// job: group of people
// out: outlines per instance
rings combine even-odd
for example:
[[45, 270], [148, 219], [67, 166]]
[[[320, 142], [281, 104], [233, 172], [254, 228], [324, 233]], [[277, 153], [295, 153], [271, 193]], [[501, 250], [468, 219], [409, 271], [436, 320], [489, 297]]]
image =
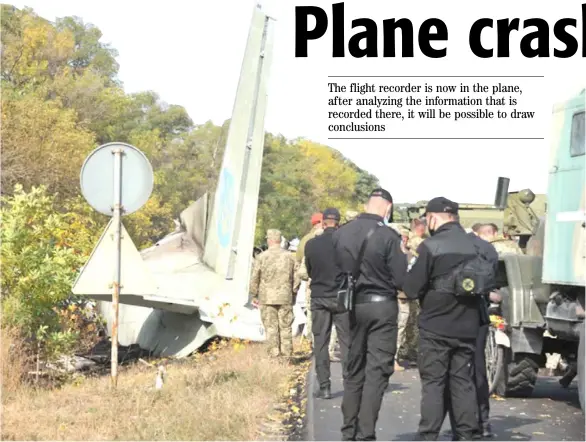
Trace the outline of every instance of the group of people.
[[[480, 272], [485, 261], [495, 276], [498, 268], [498, 253], [493, 245], [498, 229], [490, 224], [473, 226], [473, 232], [467, 232], [459, 223], [458, 204], [440, 196], [430, 200], [422, 218], [413, 222], [411, 235], [406, 237], [392, 228], [393, 199], [389, 191], [379, 188], [372, 191], [363, 212], [344, 224], [337, 209], [329, 208], [312, 218], [313, 229], [299, 244], [296, 256], [282, 248], [280, 231], [267, 231], [268, 249], [256, 257], [253, 267], [250, 289], [255, 304], [259, 305], [269, 351], [273, 355], [291, 356], [292, 350], [293, 303], [302, 278], [308, 281], [309, 303], [308, 324], [311, 328], [316, 373], [319, 387], [314, 396], [324, 399], [331, 399], [330, 354], [332, 325], [336, 331], [340, 349], [344, 388], [342, 404], [343, 421], [342, 440], [376, 440], [375, 430], [383, 396], [391, 376], [398, 366], [396, 360], [397, 350], [406, 339], [399, 336], [399, 322], [403, 323], [404, 333], [410, 330], [405, 325], [412, 317], [417, 338], [417, 362], [422, 388], [419, 434], [422, 440], [436, 440], [446, 415], [450, 416], [454, 440], [467, 440], [490, 435], [488, 391], [484, 352], [489, 323], [487, 309], [489, 302], [500, 302], [495, 291], [463, 296], [454, 285], [469, 262], [481, 256]], [[339, 295], [350, 279], [354, 282], [354, 302], [351, 308], [340, 304]], [[501, 247], [513, 248], [514, 241], [502, 241]], [[409, 305], [409, 313], [401, 315], [403, 305]]]

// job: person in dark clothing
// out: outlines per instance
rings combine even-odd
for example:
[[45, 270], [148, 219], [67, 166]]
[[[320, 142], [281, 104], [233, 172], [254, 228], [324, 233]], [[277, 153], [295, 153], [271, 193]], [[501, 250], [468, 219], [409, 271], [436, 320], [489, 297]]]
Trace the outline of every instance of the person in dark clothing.
[[[477, 436], [488, 437], [492, 437], [492, 430], [489, 421], [490, 410], [489, 389], [486, 368], [485, 348], [490, 324], [487, 323], [480, 326], [479, 333], [476, 339], [476, 349], [474, 359], [474, 378], [478, 407], [479, 428], [480, 432]], [[480, 251], [494, 267], [495, 275], [498, 271], [498, 254], [493, 245], [478, 236], [478, 231], [482, 224], [479, 224], [472, 227], [473, 232], [468, 234], [472, 240], [478, 247]], [[452, 428], [455, 428], [455, 424], [454, 415], [451, 408], [451, 402], [448, 395], [449, 413]], [[490, 303], [490, 294], [486, 293], [483, 298], [486, 303], [487, 310]]]
[[323, 213], [323, 225], [325, 229], [322, 234], [311, 239], [305, 244], [305, 263], [311, 283], [311, 296], [312, 330], [314, 338], [314, 345], [315, 365], [319, 388], [316, 397], [330, 400], [331, 396], [329, 346], [333, 321], [338, 334], [343, 371], [349, 344], [349, 334], [348, 312], [341, 311], [337, 303], [337, 291], [342, 284], [344, 276], [336, 263], [332, 235], [337, 229], [341, 218], [338, 209], [328, 208]]
[[[445, 289], [456, 268], [461, 264], [477, 256], [476, 248], [472, 240], [457, 221], [458, 204], [442, 197], [429, 200], [425, 214], [431, 237], [420, 244], [410, 262], [403, 290], [409, 299], [419, 299], [421, 309], [419, 319], [419, 356], [418, 365], [422, 387], [421, 410], [419, 433], [422, 440], [436, 440], [449, 407], [453, 413], [453, 431], [455, 440], [470, 440], [478, 431], [478, 410], [474, 377], [474, 359], [480, 324], [480, 302], [478, 296], [458, 296]], [[445, 395], [449, 395], [451, 401], [447, 401]]]
[[397, 318], [398, 314], [397, 293], [402, 287], [406, 273], [407, 259], [401, 248], [401, 237], [392, 229], [384, 225], [392, 212], [392, 198], [389, 192], [383, 189], [375, 189], [371, 194], [364, 213], [334, 233], [333, 240], [340, 268], [345, 272], [352, 272], [363, 243], [367, 239], [360, 267], [360, 272], [355, 282], [355, 306], [350, 318], [350, 347], [348, 351], [342, 408], [343, 415], [342, 440], [376, 440], [375, 428], [384, 392], [394, 369], [394, 360], [397, 343]]

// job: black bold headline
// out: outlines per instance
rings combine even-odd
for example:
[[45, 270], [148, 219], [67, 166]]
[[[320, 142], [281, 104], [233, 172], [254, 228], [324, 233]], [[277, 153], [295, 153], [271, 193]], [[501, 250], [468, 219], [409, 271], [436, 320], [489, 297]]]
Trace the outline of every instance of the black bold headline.
[[[524, 34], [520, 41], [519, 49], [524, 58], [551, 57], [550, 26], [546, 20], [539, 18], [530, 18], [522, 21], [518, 18], [504, 19], [480, 18], [472, 24], [469, 34], [469, 45], [472, 52], [479, 58], [510, 57], [510, 34], [520, 30]], [[319, 39], [325, 35], [329, 25], [328, 15], [322, 8], [314, 6], [300, 6], [295, 8], [295, 57], [308, 57], [308, 41]], [[569, 33], [568, 28], [578, 29], [578, 21], [574, 18], [562, 18], [553, 24], [553, 36], [566, 46], [563, 50], [553, 48], [553, 56], [557, 58], [570, 58], [578, 53], [581, 40], [581, 56], [586, 58], [586, 4], [581, 5], [581, 39]], [[406, 18], [397, 19], [391, 18], [382, 21], [383, 33], [383, 57], [396, 57], [396, 34], [400, 30], [401, 42], [401, 57], [414, 57], [414, 30], [412, 22]], [[444, 58], [447, 54], [447, 44], [439, 44], [448, 40], [448, 28], [440, 18], [429, 18], [422, 23], [417, 33], [418, 44], [422, 53], [428, 58]], [[352, 29], [359, 27], [364, 28], [350, 37], [347, 47], [350, 55], [355, 58], [379, 56], [377, 23], [369, 18], [352, 19]], [[344, 2], [332, 4], [332, 57], [345, 57]], [[482, 46], [481, 37], [483, 32], [496, 32], [497, 38], [496, 48]], [[309, 29], [308, 24], [309, 17], [313, 17], [316, 23], [314, 29]], [[527, 28], [535, 28], [528, 32]]]

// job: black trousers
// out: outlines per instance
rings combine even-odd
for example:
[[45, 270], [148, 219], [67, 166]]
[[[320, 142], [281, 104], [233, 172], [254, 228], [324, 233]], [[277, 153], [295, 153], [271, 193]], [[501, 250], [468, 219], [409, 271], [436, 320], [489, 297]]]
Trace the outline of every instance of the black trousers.
[[390, 301], [361, 304], [355, 305], [354, 318], [350, 330], [351, 339], [347, 362], [347, 375], [344, 381], [344, 394], [341, 408], [343, 413], [342, 440], [376, 440], [375, 428], [383, 396], [388, 384], [389, 378], [394, 370], [394, 361], [397, 345], [397, 327], [398, 305], [396, 299]]
[[329, 344], [331, 335], [332, 323], [336, 326], [341, 355], [343, 372], [345, 372], [345, 363], [348, 351], [349, 343], [349, 321], [347, 312], [340, 313], [336, 298], [311, 298], [312, 325], [312, 330], [314, 337], [314, 347], [315, 365], [317, 377], [320, 388], [330, 387], [330, 367]]
[[[475, 367], [474, 370], [474, 380], [476, 388], [476, 394], [478, 406], [478, 411], [479, 425], [481, 430], [483, 425], [488, 423], [490, 411], [489, 388], [487, 376], [485, 350], [489, 329], [489, 324], [480, 327], [476, 342], [476, 348], [474, 360]], [[452, 429], [455, 428], [454, 416], [451, 406], [451, 401], [448, 395], [447, 400], [448, 400], [447, 407], [449, 414]]]
[[456, 440], [471, 440], [474, 434], [479, 431], [478, 418], [478, 409], [474, 379], [476, 340], [452, 338], [438, 335], [420, 328], [419, 341], [419, 354], [418, 363], [422, 388], [421, 407], [421, 417], [419, 427], [419, 433], [422, 440], [437, 440], [442, 425], [449, 407], [453, 415], [452, 431]]

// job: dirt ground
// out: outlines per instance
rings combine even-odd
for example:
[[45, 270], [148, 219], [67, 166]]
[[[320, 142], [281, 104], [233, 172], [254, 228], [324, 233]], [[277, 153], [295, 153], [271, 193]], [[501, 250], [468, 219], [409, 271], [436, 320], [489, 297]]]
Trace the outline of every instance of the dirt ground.
[[49, 390], [18, 386], [10, 378], [10, 371], [3, 362], [3, 382], [1, 439], [6, 440], [253, 440], [269, 436], [267, 429], [282, 435], [287, 429], [301, 424], [303, 417], [299, 384], [303, 382], [309, 364], [302, 344], [296, 342], [297, 360], [306, 362], [295, 363], [269, 358], [261, 344], [246, 344], [230, 341], [221, 341], [208, 351], [178, 363], [167, 364], [163, 389], [155, 390], [156, 367], [138, 364], [120, 371], [117, 390], [111, 391], [109, 377], [87, 378], [80, 377], [58, 389]]

